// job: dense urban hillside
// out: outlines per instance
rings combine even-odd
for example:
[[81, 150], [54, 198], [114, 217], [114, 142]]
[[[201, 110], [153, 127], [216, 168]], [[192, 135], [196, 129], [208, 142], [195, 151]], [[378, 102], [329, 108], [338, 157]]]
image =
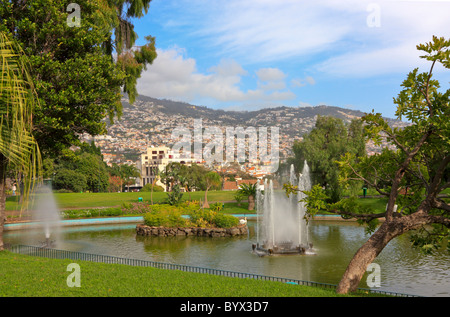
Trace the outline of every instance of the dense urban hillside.
[[[96, 144], [101, 147], [103, 153], [114, 154], [111, 160], [137, 159], [138, 154], [145, 152], [147, 147], [163, 145], [171, 146], [174, 142], [171, 135], [175, 128], [182, 127], [193, 129], [194, 119], [202, 119], [202, 127], [215, 126], [223, 128], [228, 127], [267, 127], [270, 132], [270, 127], [278, 127], [280, 135], [280, 155], [282, 159], [291, 155], [292, 144], [296, 140], [301, 140], [303, 135], [308, 132], [314, 127], [317, 116], [331, 116], [340, 118], [347, 122], [354, 118], [362, 117], [366, 113], [362, 111], [323, 105], [312, 107], [280, 107], [268, 108], [252, 111], [228, 111], [169, 100], [163, 100], [139, 95], [134, 104], [130, 105], [127, 98], [122, 98], [123, 108], [123, 116], [113, 124], [108, 126], [108, 135], [95, 137]], [[406, 124], [389, 118], [390, 124], [402, 127]]]

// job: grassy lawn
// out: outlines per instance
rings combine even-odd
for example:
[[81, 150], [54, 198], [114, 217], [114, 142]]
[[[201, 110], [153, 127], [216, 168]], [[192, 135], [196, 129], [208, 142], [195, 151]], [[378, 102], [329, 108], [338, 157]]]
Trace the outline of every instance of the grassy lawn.
[[[54, 196], [58, 207], [62, 210], [78, 209], [107, 208], [115, 207], [120, 208], [123, 203], [130, 203], [137, 202], [140, 197], [145, 203], [150, 203], [150, 192], [125, 192], [123, 193], [55, 193]], [[232, 214], [254, 214], [256, 210], [248, 211], [248, 201], [244, 198], [239, 207], [237, 202], [233, 202], [235, 192], [231, 191], [211, 191], [207, 193], [209, 203], [216, 202], [224, 203], [223, 213]], [[359, 201], [362, 205], [368, 205], [374, 207], [377, 212], [383, 212], [386, 206], [387, 198], [360, 198]], [[15, 197], [8, 197], [6, 203], [6, 210], [16, 210], [20, 209]], [[166, 200], [167, 194], [163, 192], [153, 192], [153, 203], [162, 203]], [[204, 197], [204, 192], [194, 192], [190, 194], [192, 200], [203, 201]], [[186, 192], [183, 197], [185, 201], [189, 199], [189, 196]], [[323, 214], [327, 214], [325, 211]]]
[[381, 213], [385, 211], [386, 209], [386, 205], [388, 201], [388, 198], [386, 198], [382, 197], [384, 198], [361, 198], [357, 201], [362, 205], [366, 206], [370, 206], [374, 209], [375, 209], [377, 213]]
[[[142, 198], [144, 202], [150, 202], [151, 198], [151, 192], [124, 192], [122, 193], [55, 193], [54, 196], [58, 206], [60, 209], [77, 208], [111, 207], [120, 206], [125, 202], [137, 202], [140, 197]], [[218, 202], [233, 201], [234, 199], [235, 192], [231, 191], [209, 191], [207, 196], [208, 198], [208, 202]], [[6, 210], [15, 210], [20, 209], [16, 201], [17, 201], [16, 197], [8, 197], [6, 203]], [[166, 192], [153, 192], [153, 202], [157, 203], [165, 201], [167, 196]], [[196, 200], [204, 200], [204, 191], [191, 192], [191, 199]], [[189, 199], [189, 194], [184, 192], [183, 199]]]
[[[107, 264], [82, 261], [75, 261], [80, 267], [80, 287], [67, 287], [67, 279], [72, 272], [68, 272], [67, 267], [74, 260], [58, 260], [15, 254], [4, 250], [0, 255], [0, 296], [9, 297], [128, 297], [332, 297], [339, 296], [331, 289], [325, 289], [314, 287], [286, 284], [287, 283], [235, 278], [152, 268], [137, 267], [115, 264]], [[352, 296], [376, 296], [371, 294], [359, 293]]]

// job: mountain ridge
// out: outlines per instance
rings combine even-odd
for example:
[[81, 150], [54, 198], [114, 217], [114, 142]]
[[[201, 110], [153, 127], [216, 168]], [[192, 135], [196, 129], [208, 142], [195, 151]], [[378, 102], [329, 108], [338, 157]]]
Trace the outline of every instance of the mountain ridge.
[[[123, 110], [125, 117], [128, 110], [151, 114], [155, 116], [174, 117], [178, 117], [182, 121], [188, 118], [201, 118], [215, 124], [237, 126], [263, 126], [278, 125], [284, 122], [288, 124], [282, 127], [287, 129], [289, 135], [308, 132], [312, 129], [310, 122], [311, 120], [315, 121], [316, 116], [331, 116], [342, 119], [346, 122], [350, 122], [354, 118], [360, 118], [368, 113], [360, 110], [349, 109], [336, 106], [320, 105], [312, 107], [298, 107], [285, 106], [267, 107], [255, 110], [236, 110], [216, 109], [205, 106], [193, 105], [189, 103], [167, 99], [160, 99], [142, 95], [139, 95], [133, 105], [130, 105], [126, 97], [122, 98]], [[404, 126], [408, 124], [393, 118], [383, 117], [389, 124], [395, 126]], [[306, 129], [294, 123], [302, 123], [307, 125]], [[297, 125], [297, 131], [290, 131]]]

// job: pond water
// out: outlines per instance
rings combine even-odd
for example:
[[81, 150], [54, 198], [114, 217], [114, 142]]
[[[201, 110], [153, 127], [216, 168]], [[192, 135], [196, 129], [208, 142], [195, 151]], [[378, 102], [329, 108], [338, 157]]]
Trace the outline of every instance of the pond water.
[[[63, 242], [58, 248], [81, 252], [180, 264], [288, 278], [324, 283], [337, 284], [354, 254], [357, 250], [368, 238], [363, 228], [354, 223], [335, 221], [311, 221], [310, 234], [317, 255], [296, 255], [259, 257], [251, 252], [252, 244], [256, 242], [255, 230], [256, 221], [248, 221], [249, 231], [248, 236], [227, 238], [187, 237], [138, 237], [135, 232], [135, 224], [124, 224], [70, 227], [61, 228], [59, 235]], [[407, 235], [395, 239], [384, 249], [374, 262], [381, 266], [381, 286], [379, 290], [425, 296], [441, 296], [450, 297], [450, 255], [444, 248], [432, 255], [424, 255], [411, 248]], [[5, 231], [5, 243], [35, 245], [44, 240], [43, 234], [37, 230]], [[366, 275], [360, 284], [360, 288], [369, 288], [366, 283]]]

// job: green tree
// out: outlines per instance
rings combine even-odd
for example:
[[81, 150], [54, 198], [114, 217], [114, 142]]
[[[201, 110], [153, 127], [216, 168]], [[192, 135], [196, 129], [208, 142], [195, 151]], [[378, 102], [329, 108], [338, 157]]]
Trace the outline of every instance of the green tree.
[[247, 184], [243, 183], [245, 184], [241, 184], [239, 189], [238, 192], [239, 193], [244, 196], [247, 196], [248, 198], [248, 210], [254, 210], [255, 204], [255, 199], [257, 191], [257, 187], [258, 185], [257, 183], [251, 184]]
[[43, 161], [43, 167], [42, 165], [43, 171], [43, 178], [46, 179], [51, 179], [53, 178], [54, 170], [54, 163], [53, 159], [49, 158], [45, 158]]
[[99, 156], [88, 153], [82, 153], [76, 157], [75, 162], [76, 167], [76, 171], [86, 177], [88, 191], [89, 190], [92, 192], [104, 192], [108, 190], [109, 184], [109, 174], [106, 165]]
[[126, 187], [135, 183], [135, 178], [140, 177], [140, 172], [137, 167], [133, 165], [125, 164], [118, 165], [117, 163], [113, 163], [111, 167], [108, 168], [108, 169], [110, 176], [116, 176], [120, 178], [121, 182], [120, 186], [120, 190], [123, 190], [123, 183]]
[[[96, 147], [91, 145], [82, 145], [77, 151], [68, 150], [64, 151], [64, 155], [60, 155], [55, 161], [54, 170], [56, 180], [54, 184], [54, 189], [64, 189], [76, 191], [80, 191], [82, 186], [82, 190], [88, 190], [94, 192], [100, 192], [107, 191], [109, 187], [109, 170], [105, 162], [103, 162], [102, 155], [97, 152], [91, 150]], [[77, 185], [77, 189], [71, 189], [66, 180], [70, 179], [72, 179], [78, 184], [81, 184], [84, 179], [86, 183], [84, 186]], [[69, 174], [67, 170], [73, 171]], [[78, 177], [74, 175], [78, 173]]]
[[344, 124], [343, 120], [337, 118], [324, 116], [318, 116], [315, 126], [309, 134], [305, 135], [301, 142], [295, 141], [293, 148], [295, 158], [294, 162], [297, 170], [301, 171], [305, 160], [310, 164], [313, 184], [319, 184], [325, 188], [328, 195], [333, 202], [339, 201], [342, 197], [342, 187], [339, 183], [339, 169], [336, 163], [344, 153], [351, 153], [359, 157], [364, 156], [365, 152], [365, 143], [362, 124], [361, 120], [355, 119], [348, 125]]
[[[355, 198], [345, 199], [335, 204], [329, 204], [324, 201], [325, 196], [321, 188], [314, 187], [307, 198], [308, 213], [313, 214], [322, 209], [351, 218], [355, 218], [362, 223], [368, 224], [368, 230], [374, 232], [368, 240], [355, 254], [351, 260], [337, 288], [338, 293], [347, 293], [355, 290], [368, 266], [380, 253], [391, 240], [411, 230], [411, 241], [414, 246], [425, 252], [430, 252], [439, 247], [444, 239], [448, 238], [450, 225], [450, 207], [447, 201], [438, 195], [450, 186], [449, 172], [450, 154], [450, 89], [441, 92], [439, 82], [433, 78], [433, 70], [439, 62], [445, 70], [450, 69], [450, 40], [433, 36], [432, 42], [420, 45], [416, 48], [424, 53], [423, 57], [431, 63], [429, 71], [420, 73], [417, 68], [410, 72], [402, 84], [403, 89], [393, 101], [397, 106], [396, 114], [398, 119], [407, 118], [411, 124], [403, 129], [393, 128], [382, 118], [381, 114], [369, 113], [364, 118], [366, 135], [378, 143], [384, 139], [391, 144], [396, 146], [395, 150], [384, 149], [381, 154], [357, 160], [356, 155], [348, 154], [340, 158], [341, 181], [346, 184], [354, 180], [363, 181], [383, 196], [388, 198], [386, 210], [382, 212], [373, 211], [371, 207], [362, 207]], [[410, 188], [409, 194], [401, 194], [400, 188]], [[381, 218], [385, 219], [378, 228], [376, 221]]]
[[67, 8], [69, 1], [57, 0], [7, 0], [0, 3], [0, 31], [9, 32], [23, 49], [30, 60], [30, 74], [39, 98], [33, 113], [33, 134], [45, 156], [50, 155], [56, 156], [72, 145], [79, 145], [79, 136], [85, 133], [94, 135], [106, 133], [106, 124], [103, 119], [108, 115], [111, 122], [116, 114], [120, 118], [122, 111], [121, 99], [123, 90], [133, 103], [136, 93], [136, 81], [144, 69], [156, 58], [155, 39], [146, 36], [147, 44], [140, 47], [133, 47], [137, 37], [131, 19], [142, 17], [149, 7], [150, 0], [82, 0], [76, 1], [80, 8], [81, 22], [80, 27], [70, 27], [67, 22], [68, 15]]
[[88, 187], [86, 176], [76, 171], [64, 168], [60, 168], [55, 175], [53, 181], [53, 189], [62, 189], [70, 191], [77, 192], [85, 191]]
[[0, 251], [4, 250], [3, 234], [5, 214], [6, 194], [6, 176], [9, 171], [22, 175], [24, 191], [20, 194], [26, 198], [22, 201], [27, 202], [28, 195], [35, 181], [41, 177], [41, 159], [38, 145], [32, 134], [32, 110], [37, 101], [37, 98], [29, 72], [29, 66], [26, 58], [19, 46], [4, 33], [0, 32], [0, 127]]
[[162, 183], [166, 185], [167, 192], [167, 196], [169, 204], [174, 205], [178, 204], [181, 201], [183, 194], [181, 191], [180, 183], [180, 179], [181, 163], [171, 163], [166, 166], [164, 170], [159, 173], [160, 178]]

